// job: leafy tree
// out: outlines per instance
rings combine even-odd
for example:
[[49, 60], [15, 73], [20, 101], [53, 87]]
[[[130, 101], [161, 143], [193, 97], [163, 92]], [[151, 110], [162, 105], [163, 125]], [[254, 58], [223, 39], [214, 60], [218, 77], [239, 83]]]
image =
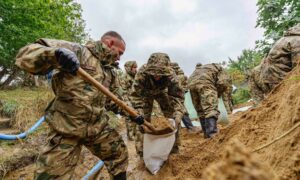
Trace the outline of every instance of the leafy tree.
[[243, 50], [241, 55], [236, 58], [238, 59], [234, 60], [230, 58], [229, 57], [228, 71], [232, 78], [234, 84], [239, 85], [245, 82], [245, 78], [248, 71], [253, 68], [259, 64], [263, 56], [258, 52], [254, 50], [248, 49], [244, 49], [246, 50]]
[[281, 37], [282, 37], [284, 32], [289, 28], [300, 22], [300, 0], [258, 0], [257, 4], [258, 8], [258, 13], [257, 26], [265, 29], [264, 35], [264, 39], [256, 42], [257, 48], [267, 54], [272, 44]]
[[15, 55], [20, 48], [29, 43], [34, 41], [39, 38], [44, 37], [50, 38], [63, 39], [80, 43], [87, 37], [87, 35], [84, 30], [85, 24], [81, 14], [82, 10], [80, 4], [76, 3], [71, 0], [33, 0], [29, 1], [23, 0], [7, 0], [3, 1], [0, 1], [0, 65], [2, 69], [2, 74], [6, 74], [3, 71], [9, 72], [14, 75], [16, 71], [13, 67]]

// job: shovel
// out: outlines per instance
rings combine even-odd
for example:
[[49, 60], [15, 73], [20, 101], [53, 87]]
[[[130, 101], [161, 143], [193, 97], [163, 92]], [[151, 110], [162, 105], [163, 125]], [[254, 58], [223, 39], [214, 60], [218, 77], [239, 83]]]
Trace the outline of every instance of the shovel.
[[[139, 115], [134, 109], [129, 106], [124, 102], [119, 99], [111, 92], [105, 87], [91, 76], [81, 68], [79, 67], [78, 71], [77, 72], [81, 77], [94, 86], [104, 94], [107, 96], [114, 102], [124, 110], [129, 113], [129, 115], [133, 117], [134, 118], [138, 117]], [[145, 120], [143, 124], [141, 125], [146, 133], [156, 135], [161, 135], [170, 133], [174, 131], [174, 128], [169, 127], [162, 129], [157, 129], [149, 122]]]

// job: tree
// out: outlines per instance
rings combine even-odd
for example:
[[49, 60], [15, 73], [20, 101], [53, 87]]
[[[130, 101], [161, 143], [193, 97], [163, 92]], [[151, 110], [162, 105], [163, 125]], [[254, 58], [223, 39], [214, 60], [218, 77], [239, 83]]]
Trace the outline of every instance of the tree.
[[243, 50], [241, 55], [236, 58], [238, 59], [234, 60], [230, 58], [229, 57], [228, 71], [232, 78], [234, 83], [237, 84], [241, 84], [245, 82], [245, 78], [249, 70], [253, 68], [259, 64], [263, 56], [263, 55], [258, 52], [254, 50], [248, 49], [244, 49], [246, 50]]
[[85, 24], [81, 14], [82, 10], [80, 4], [76, 3], [71, 0], [33, 0], [29, 1], [21, 0], [6, 0], [4, 1], [0, 1], [0, 65], [2, 70], [14, 75], [16, 74], [17, 69], [13, 68], [15, 55], [20, 48], [29, 43], [34, 41], [39, 38], [43, 37], [59, 39], [63, 39], [80, 43], [87, 37], [87, 35], [84, 30]]
[[300, 0], [258, 0], [257, 4], [258, 8], [258, 13], [257, 26], [265, 29], [264, 35], [264, 39], [256, 42], [257, 46], [257, 49], [261, 50], [264, 53], [268, 53], [272, 44], [281, 37], [282, 37], [285, 31], [289, 28], [300, 22]]

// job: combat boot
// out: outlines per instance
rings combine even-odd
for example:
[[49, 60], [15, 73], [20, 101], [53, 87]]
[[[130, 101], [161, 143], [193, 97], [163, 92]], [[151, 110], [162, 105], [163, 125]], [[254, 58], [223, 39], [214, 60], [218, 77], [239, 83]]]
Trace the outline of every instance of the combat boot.
[[127, 179], [126, 172], [122, 172], [118, 174], [114, 176], [113, 175], [113, 180], [126, 180]]
[[206, 131], [205, 119], [203, 118], [201, 119], [200, 117], [200, 122], [203, 134], [204, 134], [204, 138], [208, 138]]
[[211, 118], [206, 118], [205, 121], [205, 127], [206, 137], [204, 138], [212, 138], [214, 135], [215, 134], [217, 133], [217, 119], [213, 117], [209, 117]]

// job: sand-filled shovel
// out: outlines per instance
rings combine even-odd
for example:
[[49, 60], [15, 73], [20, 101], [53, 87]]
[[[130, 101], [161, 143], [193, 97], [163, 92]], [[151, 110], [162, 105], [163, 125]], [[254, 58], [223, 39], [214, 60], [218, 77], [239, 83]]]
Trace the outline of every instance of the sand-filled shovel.
[[[91, 76], [81, 68], [79, 67], [77, 74], [78, 74], [84, 78], [85, 80], [93, 85], [104, 94], [107, 96], [114, 102], [124, 110], [129, 113], [129, 115], [133, 117], [134, 118], [138, 117], [139, 115], [136, 111], [121, 100], [100, 83]], [[162, 129], [158, 129], [153, 126], [152, 124], [145, 120], [143, 125], [142, 126], [146, 133], [157, 135], [161, 135], [170, 133], [174, 131], [174, 128], [170, 126]]]

